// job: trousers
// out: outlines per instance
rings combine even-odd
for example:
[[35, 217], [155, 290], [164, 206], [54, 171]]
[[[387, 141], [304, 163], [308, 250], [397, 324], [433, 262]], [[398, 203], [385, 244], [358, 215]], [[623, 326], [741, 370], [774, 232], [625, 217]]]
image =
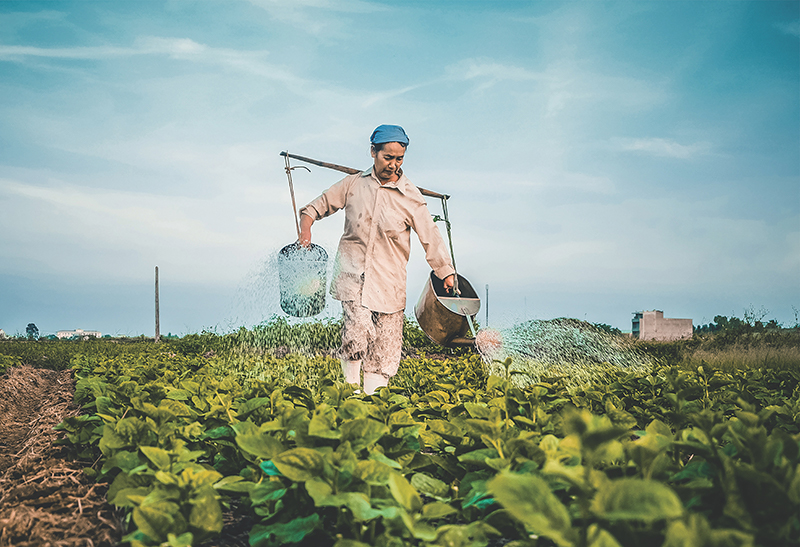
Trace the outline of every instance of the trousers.
[[341, 357], [349, 361], [362, 360], [362, 368], [365, 373], [380, 374], [388, 378], [394, 376], [397, 372], [402, 354], [403, 324], [404, 312], [384, 313], [373, 311], [361, 305], [360, 300], [342, 301], [343, 316]]

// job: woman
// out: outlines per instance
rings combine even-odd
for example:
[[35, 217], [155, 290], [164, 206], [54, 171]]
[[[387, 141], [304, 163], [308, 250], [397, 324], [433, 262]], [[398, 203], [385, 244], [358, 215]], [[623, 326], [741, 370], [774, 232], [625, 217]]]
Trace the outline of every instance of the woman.
[[410, 249], [410, 231], [415, 230], [426, 254], [426, 259], [436, 276], [444, 280], [445, 289], [453, 288], [455, 271], [440, 232], [433, 221], [421, 193], [405, 176], [401, 168], [409, 141], [402, 127], [394, 125], [381, 125], [372, 133], [370, 150], [374, 163], [370, 169], [344, 178], [300, 210], [300, 244], [307, 247], [311, 241], [311, 225], [341, 209], [345, 209], [345, 223], [335, 262], [331, 291], [333, 297], [342, 302], [343, 312], [342, 345], [342, 364], [346, 382], [359, 384], [363, 365], [365, 394], [372, 394], [396, 374], [401, 359], [403, 318], [406, 299], [406, 270]]

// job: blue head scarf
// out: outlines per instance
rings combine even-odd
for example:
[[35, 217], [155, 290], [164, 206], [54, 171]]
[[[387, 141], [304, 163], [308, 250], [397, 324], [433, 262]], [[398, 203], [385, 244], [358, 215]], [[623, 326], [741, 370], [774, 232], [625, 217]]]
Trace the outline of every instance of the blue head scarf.
[[391, 142], [398, 142], [407, 146], [409, 142], [408, 137], [402, 127], [397, 125], [381, 125], [373, 131], [370, 140], [371, 144], [379, 144]]

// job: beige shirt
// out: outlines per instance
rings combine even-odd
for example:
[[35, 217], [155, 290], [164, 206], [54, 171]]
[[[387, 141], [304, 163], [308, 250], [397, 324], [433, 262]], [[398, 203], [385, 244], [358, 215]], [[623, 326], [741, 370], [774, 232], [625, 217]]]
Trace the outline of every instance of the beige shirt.
[[330, 291], [334, 298], [341, 301], [353, 301], [358, 299], [361, 274], [365, 277], [360, 304], [373, 311], [391, 313], [405, 309], [406, 300], [406, 271], [410, 250], [410, 229], [416, 232], [426, 254], [426, 259], [436, 276], [443, 279], [455, 272], [441, 233], [433, 221], [422, 194], [401, 172], [399, 180], [382, 185], [371, 170], [347, 176], [299, 211], [317, 221], [341, 209], [345, 210], [344, 232], [339, 243]]

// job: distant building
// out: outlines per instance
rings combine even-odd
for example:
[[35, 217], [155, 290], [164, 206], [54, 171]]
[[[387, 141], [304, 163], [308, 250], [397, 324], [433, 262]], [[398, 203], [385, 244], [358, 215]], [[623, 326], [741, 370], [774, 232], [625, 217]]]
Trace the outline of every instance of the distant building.
[[60, 339], [77, 337], [80, 338], [87, 338], [91, 336], [98, 338], [102, 336], [101, 332], [97, 331], [86, 331], [82, 329], [74, 329], [76, 330], [69, 331], [65, 330], [56, 332], [56, 336]]
[[684, 319], [664, 318], [663, 311], [657, 310], [652, 311], [634, 312], [634, 317], [632, 321], [632, 337], [644, 340], [668, 341], [692, 338], [693, 333], [693, 324], [692, 319]]
[[1, 329], [0, 330], [0, 339], [4, 339], [6, 336], [5, 332]]

